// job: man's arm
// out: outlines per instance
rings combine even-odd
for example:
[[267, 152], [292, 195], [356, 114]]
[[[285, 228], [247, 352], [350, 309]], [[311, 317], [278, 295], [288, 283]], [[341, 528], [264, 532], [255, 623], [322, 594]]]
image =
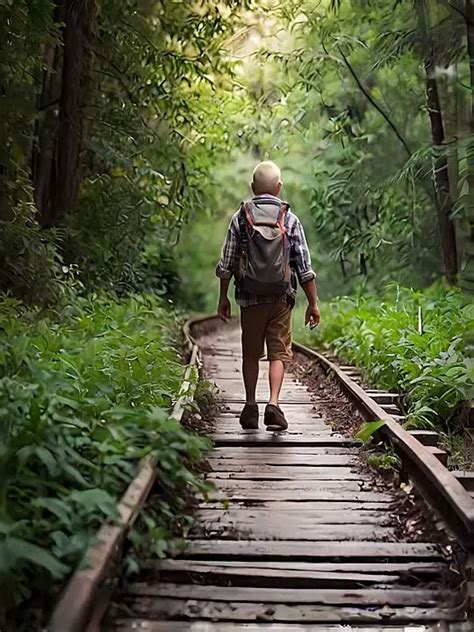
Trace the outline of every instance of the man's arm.
[[220, 319], [227, 323], [231, 317], [231, 305], [227, 295], [230, 282], [230, 279], [220, 278], [220, 292], [218, 304], [218, 315]]
[[227, 296], [229, 286], [235, 267], [235, 261], [237, 254], [237, 234], [233, 219], [232, 219], [229, 225], [226, 238], [223, 245], [221, 257], [216, 269], [216, 274], [220, 280], [220, 293], [217, 311], [219, 316], [225, 323], [231, 318], [231, 307], [230, 302]]
[[296, 272], [299, 282], [304, 291], [308, 301], [308, 305], [305, 316], [305, 325], [309, 324], [311, 329], [319, 325], [320, 319], [320, 313], [318, 305], [318, 300], [316, 280], [316, 276], [311, 266], [311, 258], [308, 246], [306, 240], [303, 227], [297, 218], [291, 236], [291, 264]]
[[308, 306], [306, 310], [305, 319], [305, 326], [309, 323], [310, 329], [313, 329], [320, 324], [320, 312], [318, 304], [317, 287], [315, 277], [309, 281], [302, 285], [302, 287], [306, 295], [308, 302]]

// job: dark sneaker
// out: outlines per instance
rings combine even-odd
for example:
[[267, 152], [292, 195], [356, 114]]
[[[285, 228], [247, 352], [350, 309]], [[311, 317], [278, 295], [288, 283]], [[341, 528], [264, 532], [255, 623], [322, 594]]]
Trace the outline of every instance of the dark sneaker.
[[286, 430], [288, 426], [285, 416], [283, 412], [279, 407], [269, 403], [266, 407], [264, 417], [264, 424], [267, 428], [267, 430], [272, 431], [276, 430], [279, 431]]
[[243, 429], [258, 429], [259, 415], [259, 410], [257, 404], [245, 404], [245, 405], [241, 412], [240, 417], [240, 424]]

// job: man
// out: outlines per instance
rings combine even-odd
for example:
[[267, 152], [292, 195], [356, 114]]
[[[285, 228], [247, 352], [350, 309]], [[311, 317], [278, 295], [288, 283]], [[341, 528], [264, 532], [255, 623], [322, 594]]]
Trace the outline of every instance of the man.
[[246, 396], [246, 403], [240, 415], [240, 423], [243, 429], [258, 429], [259, 412], [256, 400], [256, 390], [260, 360], [266, 343], [269, 366], [270, 399], [265, 409], [264, 424], [268, 430], [285, 430], [288, 425], [283, 412], [279, 406], [279, 398], [284, 376], [285, 364], [292, 359], [291, 338], [291, 311], [294, 306], [297, 286], [296, 276], [305, 293], [308, 301], [304, 324], [314, 328], [320, 321], [315, 274], [311, 267], [311, 260], [302, 225], [286, 204], [280, 198], [282, 183], [280, 169], [270, 160], [258, 164], [254, 169], [251, 186], [254, 196], [250, 201], [243, 203], [231, 220], [216, 273], [220, 280], [220, 296], [218, 306], [218, 316], [226, 323], [231, 317], [231, 307], [227, 295], [231, 277], [235, 276], [236, 288], [236, 300], [241, 310], [242, 347], [243, 361], [242, 367]]

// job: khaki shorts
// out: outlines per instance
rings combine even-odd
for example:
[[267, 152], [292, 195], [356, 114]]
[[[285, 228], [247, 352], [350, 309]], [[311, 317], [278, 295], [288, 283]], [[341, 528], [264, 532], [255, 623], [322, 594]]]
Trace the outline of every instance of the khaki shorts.
[[242, 351], [244, 358], [261, 358], [264, 354], [264, 343], [266, 342], [268, 360], [281, 360], [288, 363], [292, 358], [291, 337], [291, 306], [281, 302], [241, 307]]

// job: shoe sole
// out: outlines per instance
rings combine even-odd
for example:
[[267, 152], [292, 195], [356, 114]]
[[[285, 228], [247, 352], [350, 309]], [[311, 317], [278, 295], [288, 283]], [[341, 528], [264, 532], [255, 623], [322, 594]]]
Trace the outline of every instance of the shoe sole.
[[278, 423], [275, 423], [273, 419], [274, 416], [272, 414], [268, 415], [264, 419], [264, 426], [265, 424], [267, 430], [270, 431], [283, 431], [287, 430], [288, 426], [288, 424], [287, 423], [283, 425]]
[[272, 432], [283, 432], [287, 430], [287, 427], [279, 426], [281, 425], [269, 424], [265, 424], [266, 428], [267, 431]]

